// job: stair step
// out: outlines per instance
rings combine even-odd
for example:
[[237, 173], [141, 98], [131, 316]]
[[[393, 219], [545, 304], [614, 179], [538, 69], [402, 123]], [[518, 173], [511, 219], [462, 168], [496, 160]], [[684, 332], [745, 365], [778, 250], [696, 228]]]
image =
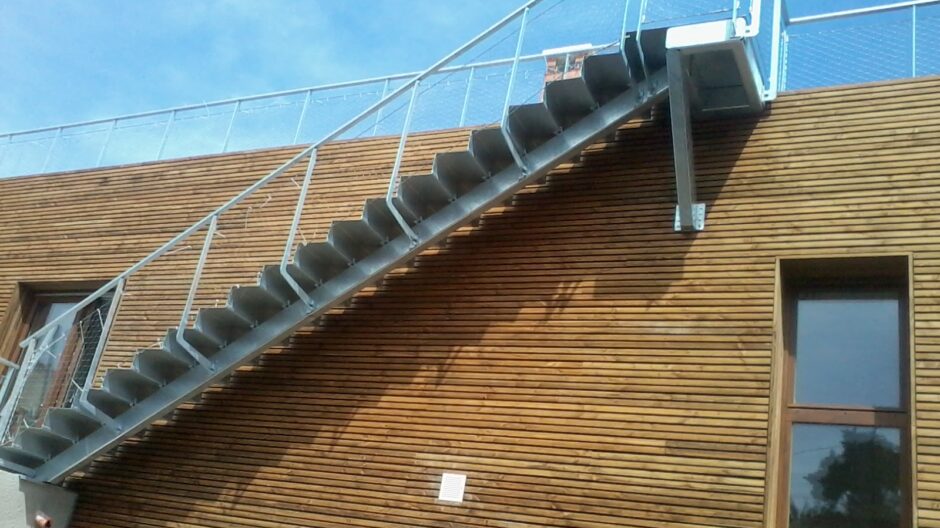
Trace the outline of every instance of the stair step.
[[333, 221], [328, 236], [328, 241], [331, 245], [351, 262], [359, 261], [371, 254], [383, 244], [383, 237], [373, 230], [369, 223], [361, 220], [353, 220]]
[[313, 288], [333, 278], [349, 267], [349, 259], [330, 243], [310, 243], [297, 246], [294, 262], [299, 271], [303, 272], [308, 281], [312, 283]]
[[29, 427], [21, 431], [17, 436], [16, 444], [23, 450], [45, 460], [49, 459], [75, 444], [72, 440], [62, 436], [52, 431], [42, 428]]
[[562, 129], [555, 120], [546, 105], [541, 102], [510, 107], [507, 123], [508, 130], [519, 149], [524, 153], [530, 152], [540, 146], [559, 133]]
[[514, 164], [513, 158], [502, 132], [499, 128], [486, 128], [472, 131], [469, 142], [469, 150], [478, 162], [490, 175], [494, 175]]
[[583, 78], [594, 99], [602, 105], [622, 94], [630, 88], [630, 75], [625, 62], [619, 53], [607, 54], [592, 55], [585, 58], [582, 73]]
[[186, 328], [183, 332], [183, 339], [193, 347], [201, 354], [205, 357], [210, 357], [216, 354], [221, 348], [223, 343], [214, 339], [213, 337], [193, 328]]
[[363, 211], [363, 218], [386, 242], [398, 237], [402, 234], [401, 228], [390, 211], [384, 198], [374, 198], [365, 200]]
[[160, 383], [152, 379], [133, 369], [111, 369], [105, 375], [102, 386], [105, 390], [123, 400], [131, 403], [135, 403], [145, 399], [155, 392], [161, 387]]
[[163, 384], [169, 383], [190, 369], [192, 364], [173, 354], [161, 349], [142, 349], [135, 354], [133, 365], [134, 369], [148, 378]]
[[457, 197], [446, 189], [442, 183], [432, 175], [408, 176], [402, 179], [399, 194], [402, 202], [414, 213], [423, 219], [430, 216], [453, 201]]
[[63, 437], [76, 441], [90, 434], [101, 427], [101, 423], [94, 418], [77, 408], [53, 408], [48, 410], [43, 426]]
[[285, 306], [280, 299], [258, 286], [235, 286], [230, 291], [228, 301], [233, 310], [257, 325], [269, 319], [281, 311]]
[[195, 364], [195, 360], [176, 340], [176, 328], [170, 328], [167, 331], [161, 341], [161, 349], [187, 363], [191, 365]]
[[285, 306], [296, 301], [298, 298], [294, 291], [282, 276], [278, 266], [274, 265], [268, 265], [263, 267], [259, 277], [259, 286], [269, 294], [278, 299]]
[[432, 173], [450, 193], [456, 196], [460, 196], [471, 190], [488, 178], [488, 173], [479, 163], [475, 157], [468, 151], [438, 153], [434, 158], [432, 168]]
[[545, 103], [557, 123], [563, 128], [567, 128], [588, 115], [596, 109], [598, 104], [594, 99], [585, 81], [582, 77], [549, 82], [545, 88]]
[[2, 446], [0, 449], [0, 459], [2, 459], [17, 465], [29, 468], [35, 468], [41, 465], [46, 459], [26, 451], [17, 447], [9, 446]]
[[229, 307], [223, 308], [204, 308], [199, 311], [194, 325], [196, 329], [210, 337], [213, 341], [220, 342], [222, 346], [235, 340], [249, 332], [252, 327], [252, 322], [238, 314]]
[[88, 391], [87, 397], [88, 403], [106, 415], [115, 418], [127, 411], [132, 406], [131, 403], [103, 389], [92, 389]]

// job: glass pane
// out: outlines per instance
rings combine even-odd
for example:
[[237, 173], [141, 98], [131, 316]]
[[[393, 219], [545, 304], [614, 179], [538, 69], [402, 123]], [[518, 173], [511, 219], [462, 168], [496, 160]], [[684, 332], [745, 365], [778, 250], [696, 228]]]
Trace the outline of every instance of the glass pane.
[[793, 428], [791, 473], [790, 478], [790, 528], [892, 528], [900, 526], [901, 493], [900, 488], [900, 429], [887, 428], [795, 424]]
[[900, 363], [899, 300], [896, 295], [870, 293], [827, 295], [809, 292], [800, 293], [797, 308], [796, 363], [795, 394], [797, 403], [895, 408], [900, 407]]

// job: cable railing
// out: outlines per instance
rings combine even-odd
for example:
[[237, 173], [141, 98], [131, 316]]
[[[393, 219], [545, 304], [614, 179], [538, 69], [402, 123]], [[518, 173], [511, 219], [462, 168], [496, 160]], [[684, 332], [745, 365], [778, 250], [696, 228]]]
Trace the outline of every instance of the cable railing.
[[907, 0], [845, 10], [792, 16], [785, 0], [782, 4], [783, 32], [780, 39], [782, 68], [779, 80], [780, 90], [793, 90], [940, 74], [940, 0]]
[[[203, 217], [20, 342], [24, 351], [21, 362], [7, 362], [0, 398], [6, 398], [0, 414], [0, 443], [10, 442], [17, 428], [40, 426], [51, 403], [89, 407], [88, 398], [106, 355], [111, 366], [119, 366], [138, 349], [156, 346], [162, 340], [169, 340], [185, 350], [193, 360], [212, 370], [213, 364], [190, 338], [195, 315], [201, 308], [225, 305], [230, 286], [254, 282], [264, 264], [261, 278], [274, 273], [314, 310], [313, 299], [287, 270], [298, 246], [326, 231], [337, 212], [320, 212], [311, 198], [318, 150], [336, 139], [369, 137], [394, 130], [397, 141], [394, 160], [366, 175], [342, 175], [344, 184], [383, 186], [385, 204], [407, 237], [417, 238], [396, 205], [402, 177], [416, 172], [422, 158], [421, 133], [434, 129], [491, 126], [506, 130], [521, 105], [542, 100], [546, 81], [580, 75], [580, 64], [589, 53], [626, 53], [624, 34], [662, 26], [665, 10], [649, 11], [657, 0], [530, 0], [467, 43], [423, 71], [405, 78], [382, 81], [384, 95]], [[39, 386], [35, 373], [43, 358], [62, 357], [49, 351], [54, 345], [83, 331], [75, 315], [106, 298], [110, 301], [86, 376], [67, 400], [38, 398], [38, 408], [20, 414], [29, 386]], [[761, 20], [759, 0], [745, 5], [728, 0], [718, 12], [710, 8], [702, 17], [740, 15], [743, 30], [755, 36]], [[509, 140], [510, 153], [524, 171], [526, 150]], [[285, 134], [303, 138], [303, 118], [285, 124]], [[231, 139], [235, 111], [229, 117], [226, 135]], [[189, 279], [179, 280], [179, 270], [193, 270]], [[306, 113], [312, 108], [309, 91], [304, 96]], [[272, 103], [270, 97], [258, 96], [252, 100]], [[177, 115], [194, 108], [170, 110]], [[114, 120], [100, 122], [114, 129]], [[644, 54], [641, 42], [638, 49], [642, 63]], [[245, 99], [231, 103], [243, 107]]]

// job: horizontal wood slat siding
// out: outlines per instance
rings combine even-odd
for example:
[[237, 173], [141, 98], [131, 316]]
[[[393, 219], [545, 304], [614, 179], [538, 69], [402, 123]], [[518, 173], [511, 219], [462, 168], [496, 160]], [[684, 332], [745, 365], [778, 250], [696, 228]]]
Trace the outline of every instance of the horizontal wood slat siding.
[[[669, 128], [663, 120], [632, 123], [501, 207], [373, 287], [230, 378], [69, 482], [82, 493], [73, 526], [166, 527], [329, 526], [334, 527], [764, 527], [776, 258], [803, 255], [910, 253], [914, 255], [916, 486], [920, 527], [940, 527], [940, 187], [940, 78], [785, 94], [765, 116], [695, 125], [699, 197], [708, 203], [707, 230], [694, 235], [673, 233], [674, 181]], [[108, 279], [297, 151], [276, 149], [0, 182], [0, 310], [10, 306], [18, 284]], [[198, 299], [201, 306], [223, 303], [230, 285], [251, 283], [260, 266], [278, 260], [302, 166], [223, 216]], [[308, 240], [322, 240], [332, 220], [358, 217], [363, 199], [382, 195], [398, 141], [394, 137], [333, 144], [321, 150], [301, 233]], [[127, 365], [135, 348], [154, 342], [178, 318], [202, 235], [132, 278], [102, 367]], [[457, 130], [419, 136], [407, 148], [406, 173], [427, 172], [434, 152], [463, 149], [468, 133]], [[467, 501], [460, 506], [435, 500], [441, 471], [467, 473]]]

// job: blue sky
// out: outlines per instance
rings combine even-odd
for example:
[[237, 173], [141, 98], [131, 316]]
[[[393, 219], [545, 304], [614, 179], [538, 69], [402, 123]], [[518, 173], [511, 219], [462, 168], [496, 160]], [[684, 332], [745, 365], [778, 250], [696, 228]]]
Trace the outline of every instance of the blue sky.
[[[518, 6], [522, 0], [487, 0], [483, 2], [444, 0], [3, 0], [0, 4], [0, 133], [266, 92], [422, 69]], [[792, 16], [880, 3], [884, 0], [788, 0]], [[678, 4], [698, 5], [702, 0], [668, 0]]]
[[231, 97], [422, 69], [518, 6], [520, 0], [488, 0], [484, 3], [431, 0], [145, 0], [2, 0], [0, 10], [0, 133]]

